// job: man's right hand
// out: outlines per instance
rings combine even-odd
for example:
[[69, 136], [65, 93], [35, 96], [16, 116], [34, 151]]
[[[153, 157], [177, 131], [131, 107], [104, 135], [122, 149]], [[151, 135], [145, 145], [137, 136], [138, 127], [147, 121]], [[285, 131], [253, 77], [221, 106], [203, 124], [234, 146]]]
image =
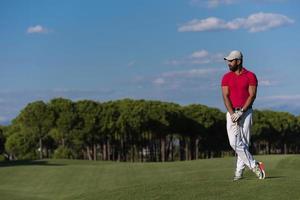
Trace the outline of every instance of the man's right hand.
[[234, 123], [237, 122], [242, 115], [244, 113], [241, 111], [236, 111], [238, 112], [234, 112], [231, 116], [232, 123], [233, 121]]

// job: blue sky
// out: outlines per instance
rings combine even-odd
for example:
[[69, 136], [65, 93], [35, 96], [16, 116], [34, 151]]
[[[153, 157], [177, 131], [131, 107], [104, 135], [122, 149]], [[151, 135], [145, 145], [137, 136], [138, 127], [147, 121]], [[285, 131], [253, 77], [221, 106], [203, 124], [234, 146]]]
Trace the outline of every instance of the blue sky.
[[299, 67], [298, 60], [300, 49], [300, 15], [298, 10], [300, 2], [293, 0], [155, 0], [148, 1], [138, 0], [119, 1], [113, 0], [42, 0], [0, 0], [0, 123], [6, 123], [18, 115], [19, 111], [30, 102], [38, 100], [47, 101], [56, 97], [65, 97], [73, 100], [88, 99], [103, 101], [125, 98], [142, 99], [151, 99], [174, 102], [182, 105], [197, 103], [219, 108], [225, 112], [220, 89], [220, 78], [229, 70], [222, 58], [231, 51], [237, 49], [244, 53], [244, 64], [247, 69], [256, 73], [259, 81], [258, 95], [254, 107], [261, 109], [271, 109], [290, 112], [296, 115], [300, 115]]

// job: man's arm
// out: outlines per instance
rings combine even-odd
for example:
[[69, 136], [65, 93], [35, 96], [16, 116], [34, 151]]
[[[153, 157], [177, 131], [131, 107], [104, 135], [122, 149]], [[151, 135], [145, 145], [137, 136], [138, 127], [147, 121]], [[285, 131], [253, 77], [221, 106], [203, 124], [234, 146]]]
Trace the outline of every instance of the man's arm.
[[227, 109], [231, 116], [234, 112], [233, 109], [231, 102], [229, 98], [229, 87], [227, 86], [222, 86], [222, 94], [224, 102], [225, 105]]
[[252, 86], [250, 85], [248, 90], [249, 92], [249, 96], [246, 101], [243, 107], [243, 110], [247, 110], [248, 109], [250, 105], [252, 105], [256, 97], [257, 90], [257, 86]]

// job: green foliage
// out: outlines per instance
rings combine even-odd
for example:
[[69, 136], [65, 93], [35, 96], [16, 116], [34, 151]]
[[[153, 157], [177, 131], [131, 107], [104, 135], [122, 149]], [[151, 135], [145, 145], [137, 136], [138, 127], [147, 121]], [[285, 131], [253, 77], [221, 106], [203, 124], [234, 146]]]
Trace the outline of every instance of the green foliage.
[[5, 127], [0, 126], [0, 154], [2, 154], [5, 150], [5, 145], [4, 147], [6, 139], [6, 138], [4, 134], [5, 128]]
[[[75, 158], [113, 160], [129, 160], [158, 161], [182, 159], [195, 159], [205, 157], [221, 156], [231, 151], [228, 141], [226, 130], [225, 114], [218, 109], [198, 104], [183, 106], [174, 103], [155, 101], [125, 99], [101, 103], [89, 100], [83, 100], [76, 102], [62, 98], [56, 98], [47, 103], [39, 101], [28, 104], [13, 121], [11, 125], [6, 127], [0, 127], [0, 153], [7, 153], [13, 158], [17, 159], [50, 157], [57, 156], [61, 158], [71, 157]], [[253, 148], [257, 153], [287, 153], [300, 152], [300, 116], [296, 117], [288, 113], [265, 110], [260, 111], [255, 110], [254, 114], [252, 134]]]
[[12, 155], [16, 159], [35, 159], [39, 156], [37, 155], [38, 151], [38, 139], [36, 135], [32, 131], [32, 129], [27, 129], [18, 125], [13, 125], [8, 128], [7, 133], [9, 136], [6, 141], [5, 146], [6, 151]]
[[81, 132], [81, 136], [82, 140], [87, 142], [88, 144], [92, 144], [96, 142], [99, 138], [101, 133], [102, 124], [102, 114], [101, 116], [102, 107], [100, 103], [97, 103], [93, 101], [83, 100], [85, 101], [80, 101], [76, 103], [76, 111], [80, 122], [77, 127], [77, 130]]
[[78, 122], [78, 115], [76, 111], [75, 105], [71, 100], [60, 98], [55, 98], [50, 101], [48, 105], [49, 109], [53, 112], [55, 117], [54, 124], [53, 128], [57, 129], [56, 134], [56, 141], [60, 143], [59, 144], [64, 146], [66, 145], [70, 145], [71, 140], [72, 136], [71, 134], [73, 129], [75, 128]]
[[27, 105], [21, 112], [17, 119], [19, 123], [23, 124], [26, 128], [29, 128], [33, 130], [33, 132], [37, 133], [39, 137], [44, 138], [50, 129], [53, 125], [54, 119], [54, 114], [44, 102], [40, 101], [36, 101]]
[[254, 115], [254, 125], [252, 130], [254, 137], [254, 139], [258, 145], [265, 144], [268, 153], [276, 152], [280, 151], [282, 153], [288, 153], [289, 151], [293, 152], [297, 151], [299, 145], [300, 133], [300, 124], [298, 119], [294, 116], [288, 113], [284, 112], [277, 112], [269, 110], [260, 110], [262, 111], [255, 110]]
[[5, 156], [4, 155], [0, 155], [0, 163], [2, 161], [6, 161], [7, 160]]
[[74, 158], [74, 155], [71, 149], [70, 149], [66, 147], [60, 146], [54, 151], [53, 158], [56, 159], [70, 159]]
[[194, 129], [194, 133], [201, 138], [200, 143], [200, 149], [203, 151], [208, 150], [215, 151], [219, 153], [223, 150], [229, 150], [229, 147], [227, 141], [226, 127], [225, 114], [219, 110], [214, 108], [210, 108], [204, 105], [199, 105], [193, 104], [188, 106], [183, 107], [184, 112], [187, 117], [196, 122]]

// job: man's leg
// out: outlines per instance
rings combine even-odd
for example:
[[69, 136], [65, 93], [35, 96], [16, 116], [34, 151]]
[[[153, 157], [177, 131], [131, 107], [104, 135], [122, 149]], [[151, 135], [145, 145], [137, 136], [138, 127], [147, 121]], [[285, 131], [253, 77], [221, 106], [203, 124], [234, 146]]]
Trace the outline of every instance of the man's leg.
[[[251, 112], [251, 117], [248, 117], [246, 114], [244, 118], [243, 116], [240, 121], [243, 126], [241, 127], [243, 131], [242, 138], [242, 140], [247, 147], [248, 151], [249, 150], [250, 142], [250, 132], [252, 125], [252, 115], [253, 111], [254, 110], [250, 109], [247, 111]], [[255, 166], [252, 170], [257, 176], [259, 179], [263, 179], [265, 178], [265, 174], [264, 165], [262, 162], [255, 162]]]
[[[231, 114], [227, 113], [227, 130], [229, 141], [231, 146], [236, 152], [238, 156], [237, 168], [236, 171], [238, 171], [243, 170], [244, 166], [245, 165], [247, 165], [252, 170], [255, 166], [255, 161], [249, 151], [248, 147], [243, 141], [243, 135], [244, 135], [243, 131], [244, 127], [241, 127], [231, 121], [230, 115]], [[246, 112], [243, 117], [244, 119], [249, 121], [252, 117], [252, 112]]]
[[245, 164], [242, 159], [238, 156], [237, 155], [237, 160], [235, 173], [235, 177], [238, 179], [242, 178], [244, 169], [246, 165]]
[[246, 164], [255, 174], [256, 174], [259, 179], [264, 179], [265, 177], [265, 173], [263, 164], [260, 162], [256, 162], [253, 158], [253, 157], [249, 151], [250, 131], [250, 130], [252, 123], [252, 108], [245, 113], [244, 114], [240, 120], [238, 126], [237, 123], [232, 123], [229, 112], [228, 114], [227, 112], [227, 130], [229, 141], [231, 146], [236, 152], [238, 156], [236, 170], [236, 172], [234, 180], [238, 180], [239, 174], [242, 175], [242, 172]]
[[[244, 144], [244, 145], [248, 150], [249, 152], [250, 140], [250, 131], [252, 124], [252, 110], [248, 110], [241, 118], [238, 123], [240, 131], [241, 139]], [[237, 160], [236, 173], [241, 175], [244, 169], [246, 164], [244, 162], [239, 156]]]

